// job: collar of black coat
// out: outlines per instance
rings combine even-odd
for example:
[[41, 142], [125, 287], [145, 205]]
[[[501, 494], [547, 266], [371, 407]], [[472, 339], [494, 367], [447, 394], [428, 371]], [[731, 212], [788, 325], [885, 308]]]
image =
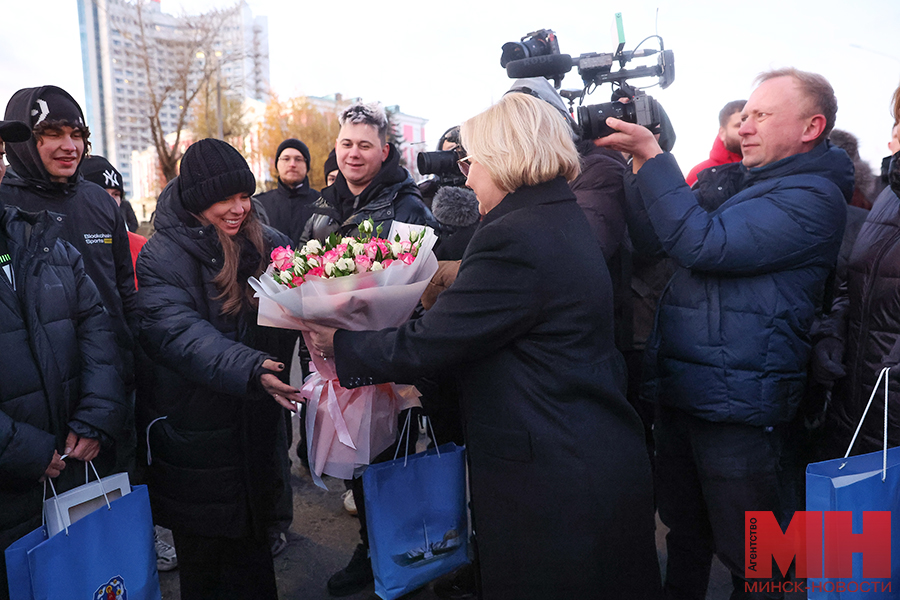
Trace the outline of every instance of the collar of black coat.
[[286, 184], [278, 177], [278, 188], [290, 197], [298, 195], [308, 189], [309, 189], [309, 180], [307, 176], [301, 183], [293, 187]]
[[64, 215], [46, 211], [42, 211], [34, 213], [24, 211], [16, 207], [0, 204], [0, 227], [10, 240], [31, 245], [32, 235], [35, 231], [38, 235], [34, 239], [45, 245], [53, 244], [58, 237], [65, 219]]
[[575, 197], [564, 177], [560, 176], [552, 180], [533, 186], [523, 186], [504, 197], [482, 220], [482, 226], [497, 220], [503, 216], [516, 210], [542, 205], [571, 201], [575, 201]]

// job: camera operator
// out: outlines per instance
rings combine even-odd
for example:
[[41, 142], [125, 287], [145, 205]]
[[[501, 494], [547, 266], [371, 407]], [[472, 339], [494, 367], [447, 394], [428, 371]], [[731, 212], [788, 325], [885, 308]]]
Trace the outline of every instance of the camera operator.
[[[736, 598], [744, 593], [744, 513], [748, 510], [770, 510], [781, 520], [795, 508], [784, 504], [790, 472], [781, 469], [795, 451], [785, 434], [803, 394], [810, 351], [809, 330], [840, 247], [845, 218], [845, 200], [853, 191], [852, 162], [826, 139], [834, 124], [837, 106], [832, 87], [822, 76], [789, 68], [762, 74], [741, 115], [742, 162], [717, 168], [718, 184], [692, 193], [671, 154], [663, 151], [649, 129], [614, 119], [606, 121], [616, 132], [595, 142], [633, 155], [634, 186], [626, 186], [629, 204], [647, 219], [639, 233], [660, 245], [680, 265], [661, 298], [651, 344], [647, 388], [660, 404], [655, 430], [657, 459], [657, 499], [661, 521], [669, 527], [666, 595], [673, 598], [704, 597], [714, 551], [732, 574]], [[718, 206], [708, 213], [703, 206]]]

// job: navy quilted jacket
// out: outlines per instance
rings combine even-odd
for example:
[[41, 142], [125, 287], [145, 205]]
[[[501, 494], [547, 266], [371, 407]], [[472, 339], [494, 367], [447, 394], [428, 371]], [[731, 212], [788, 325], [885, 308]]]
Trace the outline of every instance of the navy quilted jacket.
[[760, 168], [748, 169], [739, 163], [718, 168], [714, 178], [692, 193], [671, 154], [665, 153], [645, 162], [629, 191], [630, 203], [642, 201], [651, 230], [644, 226], [642, 236], [653, 235], [679, 266], [661, 298], [647, 357], [649, 375], [645, 391], [649, 397], [709, 421], [768, 426], [791, 420], [804, 390], [810, 348], [809, 329], [821, 304], [825, 282], [836, 261], [846, 220], [846, 202], [853, 190], [853, 166], [845, 152], [826, 142], [805, 153], [794, 155]]
[[[0, 274], [0, 348], [3, 354], [0, 375], [0, 549], [40, 524], [42, 486], [39, 481], [55, 452], [63, 453], [65, 439], [70, 430], [81, 436], [108, 441], [116, 436], [125, 422], [126, 408], [122, 368], [109, 315], [103, 307], [96, 287], [85, 272], [81, 256], [72, 246], [57, 239], [63, 225], [64, 216], [45, 212], [30, 214], [10, 207], [0, 208], [0, 226], [7, 233], [17, 292]], [[84, 472], [71, 463], [57, 482], [57, 491], [83, 483]], [[111, 455], [104, 449], [99, 456]]]

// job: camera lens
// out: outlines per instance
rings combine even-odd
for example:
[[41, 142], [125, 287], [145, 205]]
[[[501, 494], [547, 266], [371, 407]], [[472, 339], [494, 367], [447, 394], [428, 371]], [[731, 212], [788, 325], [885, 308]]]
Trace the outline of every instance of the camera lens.
[[611, 117], [630, 122], [635, 122], [634, 105], [617, 102], [610, 102], [594, 105], [582, 106], [578, 107], [578, 119], [585, 139], [595, 139], [607, 136], [616, 131], [606, 125], [606, 118]]
[[419, 173], [424, 174], [449, 175], [461, 175], [456, 161], [459, 157], [456, 150], [451, 150], [447, 151], [425, 152], [418, 153], [417, 161], [417, 165]]
[[509, 62], [522, 59], [546, 55], [552, 53], [549, 43], [545, 40], [537, 37], [533, 37], [521, 42], [506, 42], [501, 48], [502, 52], [501, 57], [501, 67], [505, 68]]

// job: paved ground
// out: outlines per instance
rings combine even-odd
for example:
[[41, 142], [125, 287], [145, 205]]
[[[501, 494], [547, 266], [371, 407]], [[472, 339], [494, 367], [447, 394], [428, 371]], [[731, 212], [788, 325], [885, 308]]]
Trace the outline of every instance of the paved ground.
[[[344, 489], [342, 481], [326, 478], [330, 491], [322, 490], [313, 484], [306, 470], [293, 455], [292, 482], [294, 493], [294, 518], [286, 550], [275, 559], [276, 572], [281, 600], [324, 600], [332, 598], [327, 592], [326, 583], [331, 575], [345, 566], [358, 542], [358, 520], [343, 509], [341, 498]], [[725, 568], [716, 560], [713, 567], [707, 600], [723, 600], [729, 598], [731, 587], [730, 578]], [[177, 571], [159, 574], [164, 600], [180, 600]], [[665, 567], [664, 525], [659, 524], [657, 536], [661, 567]], [[348, 600], [365, 600], [376, 599], [371, 584], [365, 591], [344, 598]], [[433, 600], [438, 598], [429, 587], [414, 596], [413, 600]]]

